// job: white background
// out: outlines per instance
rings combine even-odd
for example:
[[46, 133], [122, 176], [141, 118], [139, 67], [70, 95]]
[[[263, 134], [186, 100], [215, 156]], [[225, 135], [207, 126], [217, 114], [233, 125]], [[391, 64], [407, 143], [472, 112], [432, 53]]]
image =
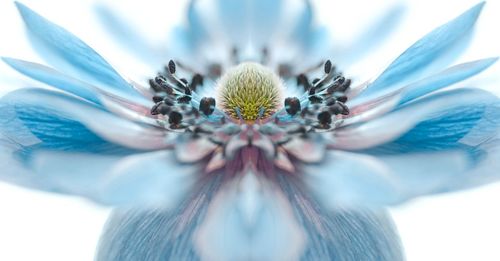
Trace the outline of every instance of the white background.
[[[0, 183], [0, 260], [54, 260], [92, 260], [99, 234], [110, 210], [78, 198], [42, 193]], [[431, 260], [500, 260], [500, 206], [498, 202], [500, 195], [500, 184], [494, 184], [474, 190], [418, 199], [393, 209], [393, 215], [398, 226], [409, 261]], [[435, 27], [454, 17], [477, 2], [473, 0], [408, 1], [408, 12], [395, 33], [381, 50], [373, 53], [356, 68], [371, 71], [375, 71], [386, 65], [406, 47]], [[100, 30], [89, 6], [93, 1], [24, 0], [23, 2], [58, 24], [62, 25], [79, 36], [102, 54], [124, 74], [132, 73], [127, 65], [131, 61], [126, 52], [115, 48], [104, 31]], [[329, 24], [336, 36], [348, 42], [379, 13], [396, 1], [366, 1], [316, 1], [320, 14], [320, 22]], [[151, 0], [120, 1], [120, 8], [152, 41], [163, 36], [170, 24], [181, 20], [182, 5], [174, 1], [155, 3]], [[0, 55], [39, 61], [25, 39], [20, 20], [12, 2], [8, 0], [0, 0]], [[500, 1], [491, 0], [487, 4], [477, 26], [476, 35], [471, 47], [461, 61], [500, 55], [500, 41], [498, 37], [500, 19]], [[0, 64], [1, 84], [0, 94], [13, 88], [12, 82], [21, 77]], [[493, 79], [500, 71], [498, 64], [482, 75], [480, 79]], [[480, 85], [499, 94], [494, 85]]]

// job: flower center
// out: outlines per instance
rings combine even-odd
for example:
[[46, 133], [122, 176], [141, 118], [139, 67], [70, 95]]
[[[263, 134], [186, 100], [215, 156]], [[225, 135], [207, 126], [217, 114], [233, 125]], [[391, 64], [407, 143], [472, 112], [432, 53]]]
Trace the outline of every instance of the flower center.
[[218, 86], [218, 93], [221, 106], [225, 113], [236, 119], [241, 118], [247, 122], [253, 122], [261, 118], [267, 118], [272, 115], [278, 110], [282, 103], [281, 93], [283, 88], [280, 78], [269, 69], [257, 63], [251, 62], [246, 62], [238, 65], [227, 72], [220, 80]]

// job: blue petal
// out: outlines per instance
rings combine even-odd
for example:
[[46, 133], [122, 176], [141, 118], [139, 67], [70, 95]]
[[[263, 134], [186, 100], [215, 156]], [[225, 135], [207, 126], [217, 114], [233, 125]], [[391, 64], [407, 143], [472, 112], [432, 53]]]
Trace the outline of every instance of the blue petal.
[[191, 0], [189, 4], [188, 9], [187, 15], [188, 21], [189, 34], [192, 42], [191, 43], [195, 45], [202, 43], [202, 42], [208, 35], [207, 29], [199, 11], [196, 4], [198, 0]]
[[213, 175], [202, 183], [191, 198], [180, 204], [178, 208], [173, 210], [165, 209], [161, 205], [156, 208], [119, 209], [112, 214], [101, 237], [97, 254], [96, 261], [124, 261], [147, 260], [201, 260], [196, 252], [193, 240], [193, 236], [198, 226], [204, 218], [210, 201], [222, 182], [222, 175]]
[[461, 40], [467, 33], [471, 31], [485, 3], [481, 2], [453, 20], [435, 29], [411, 46], [396, 59], [389, 66], [361, 95], [370, 95], [390, 86], [407, 78], [441, 56], [455, 44]]
[[441, 187], [452, 179], [456, 178], [470, 167], [472, 163], [467, 154], [458, 151], [434, 153], [420, 153], [400, 154], [392, 156], [383, 156], [375, 157], [368, 155], [354, 153], [333, 151], [329, 153], [323, 162], [315, 165], [309, 165], [304, 168], [305, 173], [304, 178], [312, 191], [318, 198], [324, 207], [334, 209], [337, 205], [360, 206], [381, 206], [397, 204], [421, 194], [433, 193], [436, 189]]
[[405, 16], [406, 6], [404, 3], [397, 3], [391, 7], [382, 15], [368, 27], [366, 31], [362, 33], [352, 41], [352, 44], [345, 48], [341, 48], [341, 50], [333, 50], [335, 51], [332, 57], [335, 57], [336, 62], [342, 65], [351, 65], [358, 60], [364, 57], [369, 53], [374, 51], [379, 46], [387, 40], [389, 35], [395, 30], [400, 23], [401, 18]]
[[[425, 104], [434, 100], [451, 101], [456, 100], [456, 106], [447, 106], [435, 112], [399, 138], [391, 142], [369, 150], [370, 153], [403, 153], [412, 152], [435, 151], [449, 149], [454, 149], [475, 146], [494, 136], [496, 132], [500, 129], [500, 100], [494, 95], [478, 89], [458, 89], [432, 95], [418, 101], [418, 104]], [[415, 103], [409, 103], [404, 108], [411, 108]]]
[[305, 243], [304, 232], [295, 218], [290, 204], [281, 192], [265, 180], [259, 180], [257, 176], [252, 173], [245, 173], [241, 180], [225, 185], [212, 201], [208, 210], [207, 215], [197, 231], [195, 238], [197, 249], [203, 260], [218, 260], [222, 261], [243, 260], [296, 260], [300, 257]]
[[373, 119], [367, 122], [362, 122], [337, 129], [332, 135], [332, 147], [348, 150], [361, 150], [368, 149], [374, 153], [381, 153], [385, 151], [395, 153], [426, 150], [438, 150], [460, 146], [457, 141], [464, 137], [473, 128], [480, 123], [483, 131], [474, 131], [475, 135], [484, 138], [491, 137], [499, 125], [498, 121], [499, 117], [495, 118], [500, 113], [498, 109], [499, 103], [498, 98], [485, 91], [477, 89], [456, 89], [449, 91], [436, 93], [427, 97], [413, 101], [381, 117]]
[[489, 58], [475, 61], [461, 64], [451, 67], [435, 75], [425, 78], [407, 86], [403, 87], [403, 93], [400, 104], [402, 104], [422, 96], [429, 93], [476, 75], [489, 67], [499, 59], [497, 58]]
[[313, 196], [312, 192], [303, 188], [303, 176], [287, 175], [279, 175], [279, 184], [288, 197], [298, 218], [307, 234], [307, 243], [306, 248], [300, 260], [306, 261], [339, 260], [378, 260], [383, 261], [404, 260], [403, 251], [394, 225], [389, 215], [383, 209], [355, 208], [344, 208], [340, 206], [327, 209], [319, 204]]
[[282, 0], [261, 0], [243, 1], [221, 0], [217, 0], [216, 7], [225, 31], [234, 44], [241, 46], [249, 40], [256, 45], [255, 48], [262, 48], [267, 42], [277, 28], [278, 22], [281, 18], [283, 2]]
[[40, 54], [43, 55], [48, 63], [54, 63], [55, 67], [61, 70], [66, 69], [70, 69], [66, 66], [61, 66], [60, 62], [66, 65], [70, 65], [72, 69], [84, 74], [88, 78], [129, 94], [138, 95], [136, 91], [97, 53], [86, 44], [65, 29], [49, 21], [19, 2], [15, 3], [25, 23], [32, 41], [36, 48], [40, 48]]
[[106, 28], [110, 35], [115, 38], [115, 42], [123, 46], [129, 51], [134, 53], [136, 57], [141, 58], [144, 62], [151, 63], [160, 64], [165, 61], [165, 54], [162, 55], [156, 51], [152, 44], [146, 40], [146, 38], [133, 26], [129, 23], [125, 17], [122, 17], [111, 8], [104, 4], [98, 4], [94, 7], [98, 17]]
[[53, 69], [40, 64], [25, 61], [12, 58], [3, 57], [2, 60], [16, 70], [26, 75], [27, 76], [52, 86], [76, 95], [94, 103], [100, 104], [99, 100], [94, 90], [88, 84], [72, 78], [61, 73]]
[[[121, 147], [108, 142], [99, 137], [82, 124], [69, 116], [64, 112], [64, 108], [59, 108], [55, 105], [48, 103], [43, 103], [43, 97], [49, 95], [68, 100], [70, 102], [78, 104], [83, 102], [82, 100], [57, 92], [39, 89], [22, 89], [8, 94], [0, 99], [0, 132], [8, 139], [20, 147], [19, 153], [29, 156], [34, 151], [42, 149], [49, 150], [84, 152], [105, 153], [129, 153], [130, 151]], [[36, 103], [31, 103], [26, 97], [32, 97], [40, 101]]]
[[194, 183], [197, 174], [196, 167], [181, 165], [175, 160], [175, 155], [170, 151], [161, 151], [125, 156], [88, 154], [61, 152], [39, 152], [35, 154], [32, 166], [33, 172], [39, 189], [61, 193], [82, 196], [105, 205], [130, 205], [153, 206], [160, 205], [164, 208], [175, 208], [184, 197]]
[[309, 39], [312, 27], [313, 16], [313, 9], [311, 1], [307, 0], [305, 0], [304, 3], [305, 7], [301, 9], [297, 19], [295, 20], [297, 21], [292, 33], [293, 40], [303, 41], [305, 42], [309, 41]]
[[[40, 107], [56, 115], [63, 115], [63, 117], [77, 121], [85, 126], [101, 137], [107, 140], [128, 148], [142, 150], [149, 150], [162, 149], [171, 146], [171, 142], [167, 138], [167, 133], [163, 130], [141, 123], [136, 123], [117, 116], [91, 104], [82, 100], [75, 99], [61, 93], [46, 91], [39, 89], [34, 89], [22, 92], [17, 98], [21, 101], [13, 105], [25, 104], [36, 108]], [[7, 120], [6, 125], [11, 128], [10, 124], [15, 125], [15, 122], [8, 122]], [[72, 131], [67, 129], [64, 131]], [[35, 117], [34, 121], [38, 120]], [[45, 131], [50, 133], [50, 130]]]

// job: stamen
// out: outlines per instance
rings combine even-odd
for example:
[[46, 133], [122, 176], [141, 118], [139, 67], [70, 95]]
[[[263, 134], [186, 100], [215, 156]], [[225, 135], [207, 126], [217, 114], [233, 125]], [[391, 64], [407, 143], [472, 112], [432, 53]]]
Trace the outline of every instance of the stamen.
[[297, 114], [301, 109], [300, 100], [296, 97], [289, 97], [285, 99], [285, 109], [287, 113], [293, 116]]
[[215, 99], [211, 97], [205, 97], [200, 100], [199, 110], [204, 114], [207, 116], [211, 115], [214, 112], [216, 103]]

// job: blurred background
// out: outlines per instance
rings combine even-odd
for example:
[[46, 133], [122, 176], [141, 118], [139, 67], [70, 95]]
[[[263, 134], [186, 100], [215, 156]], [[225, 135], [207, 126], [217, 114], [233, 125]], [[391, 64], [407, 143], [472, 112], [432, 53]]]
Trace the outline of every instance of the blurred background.
[[[0, 260], [18, 261], [31, 260], [92, 260], [101, 229], [110, 210], [82, 199], [33, 191], [0, 182]], [[500, 183], [487, 186], [464, 192], [421, 198], [391, 209], [402, 238], [408, 261], [433, 260], [478, 260], [487, 261], [500, 260], [500, 206], [498, 202], [500, 195]], [[353, 45], [373, 22], [394, 4], [406, 3], [406, 9], [386, 42], [377, 49], [366, 53], [352, 69], [369, 74], [380, 70], [407, 47], [434, 28], [448, 21], [478, 2], [477, 0], [421, 0], [417, 1], [375, 0], [370, 1], [356, 0], [343, 1], [314, 0], [318, 14], [318, 23], [326, 25], [331, 29], [336, 44], [343, 49]], [[134, 75], [130, 65], [134, 61], [126, 50], [119, 49], [100, 26], [93, 9], [94, 0], [71, 1], [41, 0], [25, 0], [21, 2], [74, 33], [95, 49], [125, 75]], [[170, 27], [183, 21], [185, 1], [124, 0], [119, 2], [101, 1], [111, 4], [142, 32], [147, 39], [154, 42], [164, 41]], [[0, 56], [9, 56], [34, 61], [40, 61], [30, 47], [26, 39], [21, 21], [12, 0], [0, 0]], [[491, 0], [486, 5], [476, 27], [475, 36], [468, 50], [457, 62], [500, 55], [500, 39], [497, 34], [500, 21], [500, 1]], [[478, 86], [500, 94], [499, 80], [500, 64], [498, 63], [485, 72], [463, 84], [470, 86]], [[1, 88], [0, 95], [15, 88], [14, 84], [20, 78], [29, 83], [33, 83], [0, 63]]]

